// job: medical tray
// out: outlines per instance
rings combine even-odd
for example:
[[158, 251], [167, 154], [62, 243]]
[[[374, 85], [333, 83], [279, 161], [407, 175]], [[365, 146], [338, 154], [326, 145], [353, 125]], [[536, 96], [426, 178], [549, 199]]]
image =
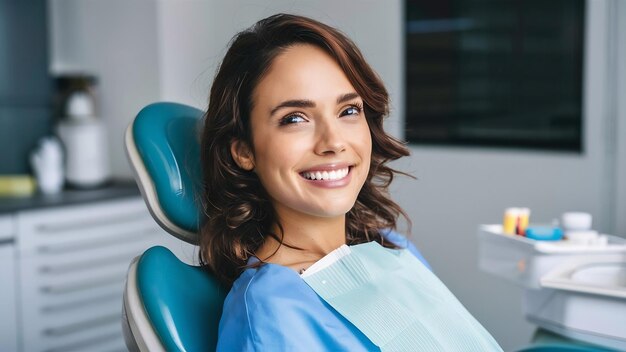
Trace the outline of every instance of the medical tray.
[[526, 288], [535, 289], [541, 289], [541, 278], [552, 269], [562, 262], [580, 257], [599, 255], [626, 253], [626, 239], [617, 236], [607, 235], [608, 244], [604, 246], [594, 246], [576, 245], [566, 241], [539, 241], [526, 238], [522, 236], [503, 234], [501, 225], [480, 225], [478, 233], [479, 241], [479, 265], [480, 269]]

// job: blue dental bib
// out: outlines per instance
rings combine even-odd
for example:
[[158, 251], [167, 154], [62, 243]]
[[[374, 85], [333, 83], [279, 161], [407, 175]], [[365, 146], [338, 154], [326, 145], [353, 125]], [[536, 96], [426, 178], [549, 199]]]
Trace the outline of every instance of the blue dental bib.
[[374, 242], [352, 246], [343, 246], [330, 253], [304, 272], [302, 276], [306, 283], [327, 303], [348, 320], [383, 351], [502, 351], [496, 341], [464, 307], [438, 278], [407, 250], [387, 249]]

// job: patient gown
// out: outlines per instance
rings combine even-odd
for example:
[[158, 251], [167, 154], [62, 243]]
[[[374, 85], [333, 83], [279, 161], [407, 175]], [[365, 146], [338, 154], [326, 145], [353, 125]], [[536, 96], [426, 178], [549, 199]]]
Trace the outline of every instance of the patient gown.
[[[339, 311], [346, 312], [342, 307], [326, 297], [337, 309], [320, 296], [299, 274], [290, 268], [274, 264], [265, 264], [258, 268], [246, 269], [234, 283], [224, 303], [223, 315], [220, 322], [217, 351], [381, 351], [379, 347], [358, 328], [364, 322], [357, 319], [350, 312], [367, 311], [370, 306], [359, 307], [343, 315]], [[419, 316], [415, 316], [413, 325], [419, 325], [422, 334], [417, 345], [420, 350], [440, 350], [451, 347], [445, 344], [439, 345], [434, 337], [463, 335], [460, 340], [467, 339], [468, 331], [446, 331], [445, 324], [422, 324]], [[447, 293], [443, 295], [452, 297], [449, 310], [459, 310], [459, 320], [453, 311], [454, 320], [470, 321], [467, 329], [478, 332], [477, 340], [482, 340], [481, 350], [490, 351], [501, 351], [496, 342], [429, 271], [426, 276], [432, 277]], [[420, 270], [429, 270], [428, 265], [418, 251], [406, 238], [394, 232], [383, 231], [385, 238], [402, 248], [406, 248], [415, 258], [411, 256]], [[375, 243], [350, 247], [368, 246], [365, 251], [354, 251], [366, 254], [368, 250], [383, 251], [383, 255], [399, 251], [384, 249]], [[394, 350], [398, 345], [390, 344], [381, 350]], [[370, 333], [377, 327], [365, 326], [363, 330]], [[457, 350], [471, 350], [471, 344], [464, 347]], [[434, 327], [434, 334], [429, 333], [429, 327]], [[343, 307], [351, 304], [344, 302]], [[430, 297], [423, 297], [426, 301]]]

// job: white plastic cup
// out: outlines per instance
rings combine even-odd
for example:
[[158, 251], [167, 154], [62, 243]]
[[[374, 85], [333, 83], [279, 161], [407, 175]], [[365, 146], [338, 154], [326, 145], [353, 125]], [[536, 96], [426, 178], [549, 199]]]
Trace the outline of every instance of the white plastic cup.
[[567, 212], [562, 214], [561, 221], [561, 225], [564, 231], [586, 231], [592, 229], [592, 218], [591, 214], [583, 212]]

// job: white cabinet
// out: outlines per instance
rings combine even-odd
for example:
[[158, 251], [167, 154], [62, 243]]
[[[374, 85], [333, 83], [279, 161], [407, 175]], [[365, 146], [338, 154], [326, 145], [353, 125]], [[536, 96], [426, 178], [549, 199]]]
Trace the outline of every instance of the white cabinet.
[[[188, 262], [192, 261], [194, 248], [181, 242], [163, 231], [150, 216], [141, 197], [128, 197], [120, 199], [18, 212], [13, 216], [16, 232], [14, 247], [15, 258], [4, 255], [4, 248], [0, 260], [10, 268], [14, 265], [17, 276], [16, 285], [7, 285], [18, 289], [19, 297], [13, 299], [18, 308], [17, 326], [18, 348], [5, 346], [4, 327], [0, 341], [1, 351], [45, 352], [62, 351], [125, 351], [121, 326], [121, 312], [124, 282], [130, 261], [149, 247], [159, 244], [168, 247], [182, 259]], [[2, 276], [6, 268], [2, 265]]]
[[15, 351], [18, 349], [17, 344], [17, 330], [16, 323], [17, 319], [16, 300], [16, 283], [14, 238], [15, 232], [13, 218], [10, 216], [0, 216], [0, 350], [5, 351]]

